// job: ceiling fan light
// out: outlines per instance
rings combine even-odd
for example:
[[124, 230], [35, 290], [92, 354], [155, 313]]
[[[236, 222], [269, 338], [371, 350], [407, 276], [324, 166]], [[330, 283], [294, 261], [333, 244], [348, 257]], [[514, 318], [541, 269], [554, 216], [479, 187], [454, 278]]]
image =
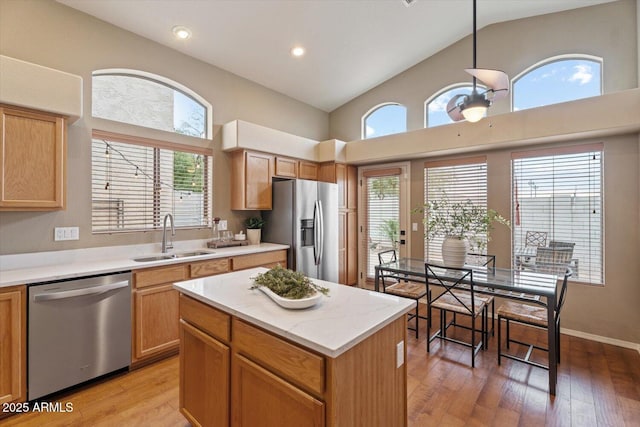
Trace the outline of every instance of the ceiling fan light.
[[466, 108], [462, 110], [462, 114], [467, 121], [474, 123], [480, 121], [485, 115], [487, 110], [487, 106], [477, 105], [479, 106], [474, 106]]

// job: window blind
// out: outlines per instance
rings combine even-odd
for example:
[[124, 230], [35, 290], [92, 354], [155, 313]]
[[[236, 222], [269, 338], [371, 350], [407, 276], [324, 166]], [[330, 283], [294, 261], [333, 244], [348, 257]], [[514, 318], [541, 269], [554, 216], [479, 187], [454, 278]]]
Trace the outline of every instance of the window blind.
[[516, 153], [512, 157], [513, 187], [513, 219], [512, 224], [514, 261], [517, 253], [527, 246], [526, 237], [528, 231], [546, 233], [546, 241], [543, 246], [566, 244], [573, 248], [573, 274], [570, 280], [598, 284], [603, 283], [603, 197], [602, 177], [603, 153], [601, 144], [587, 146], [569, 147], [560, 150]]
[[[424, 177], [425, 181], [425, 204], [430, 201], [442, 201], [447, 199], [451, 202], [464, 202], [470, 199], [475, 205], [487, 209], [487, 166], [485, 157], [471, 158], [437, 162], [429, 162], [425, 163]], [[441, 248], [444, 237], [439, 236], [429, 240], [425, 239], [425, 258], [431, 260], [442, 260]], [[480, 239], [486, 240], [486, 236], [476, 236]]]
[[173, 215], [176, 227], [205, 227], [210, 224], [212, 193], [211, 185], [212, 157], [202, 154], [156, 147], [147, 144], [140, 145], [98, 138], [93, 138], [92, 143], [92, 229], [93, 233], [132, 231], [141, 231], [161, 228], [164, 216], [169, 212]]
[[397, 248], [399, 236], [400, 202], [400, 178], [401, 168], [382, 171], [393, 175], [364, 175], [366, 179], [367, 221], [367, 277], [373, 277], [375, 272], [374, 267], [379, 263], [378, 253], [382, 251]]

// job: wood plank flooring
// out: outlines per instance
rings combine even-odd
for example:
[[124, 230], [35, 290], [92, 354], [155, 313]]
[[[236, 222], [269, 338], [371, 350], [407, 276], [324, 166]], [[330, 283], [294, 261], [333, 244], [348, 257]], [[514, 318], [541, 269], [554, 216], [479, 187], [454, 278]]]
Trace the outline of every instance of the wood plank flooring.
[[[434, 426], [640, 426], [640, 354], [636, 351], [562, 335], [557, 397], [548, 396], [547, 371], [504, 359], [501, 366], [497, 365], [496, 338], [491, 338], [489, 351], [478, 353], [475, 370], [470, 368], [470, 350], [457, 344], [434, 341], [431, 354], [426, 353], [426, 331], [423, 320], [418, 341], [409, 330], [407, 348], [408, 378], [408, 409], [409, 425], [413, 427]], [[178, 410], [178, 356], [151, 365], [56, 397], [49, 401], [73, 403], [73, 413], [26, 413], [0, 420], [1, 426], [189, 426]], [[544, 343], [544, 334], [531, 328], [514, 328], [511, 332], [518, 338]]]

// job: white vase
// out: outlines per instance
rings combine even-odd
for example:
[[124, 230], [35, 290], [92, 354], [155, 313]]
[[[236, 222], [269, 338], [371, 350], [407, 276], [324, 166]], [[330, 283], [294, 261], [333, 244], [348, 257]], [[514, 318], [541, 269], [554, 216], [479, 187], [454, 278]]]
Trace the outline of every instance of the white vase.
[[446, 236], [442, 245], [442, 255], [445, 266], [458, 267], [463, 267], [465, 263], [467, 251], [470, 249], [466, 238], [462, 238], [455, 236]]
[[249, 242], [250, 245], [256, 245], [260, 244], [261, 238], [261, 229], [247, 229], [247, 238]]

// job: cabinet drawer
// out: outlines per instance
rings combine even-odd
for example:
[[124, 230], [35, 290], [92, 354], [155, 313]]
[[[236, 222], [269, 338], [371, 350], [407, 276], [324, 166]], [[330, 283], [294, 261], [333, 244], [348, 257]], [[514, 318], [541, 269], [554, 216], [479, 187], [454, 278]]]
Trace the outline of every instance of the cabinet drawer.
[[325, 386], [325, 362], [323, 357], [313, 353], [247, 324], [240, 320], [234, 318], [232, 326], [233, 330], [233, 343], [236, 350], [301, 387], [308, 390], [318, 396], [322, 396]]
[[226, 342], [230, 342], [230, 329], [231, 323], [230, 316], [223, 312], [187, 296], [181, 294], [179, 303], [180, 307], [180, 316], [182, 319], [204, 331], [210, 335]]
[[279, 263], [281, 266], [286, 267], [286, 250], [282, 250], [278, 251], [266, 252], [234, 257], [232, 259], [232, 267], [234, 271], [261, 266], [272, 266]]
[[135, 271], [133, 272], [134, 282], [134, 288], [140, 288], [165, 283], [171, 283], [188, 279], [188, 271], [186, 263], [172, 266], [153, 268]]
[[190, 264], [190, 277], [195, 278], [215, 275], [218, 274], [225, 273], [229, 271], [229, 261], [228, 257], [223, 259], [218, 259], [196, 262]]

